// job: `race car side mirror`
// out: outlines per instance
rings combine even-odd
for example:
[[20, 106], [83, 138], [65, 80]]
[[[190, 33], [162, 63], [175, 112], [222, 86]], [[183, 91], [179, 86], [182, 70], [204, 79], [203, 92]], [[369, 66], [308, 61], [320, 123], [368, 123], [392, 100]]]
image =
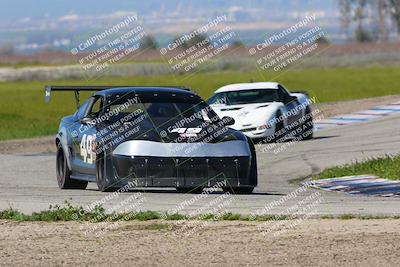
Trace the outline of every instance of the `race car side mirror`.
[[225, 126], [230, 126], [235, 124], [235, 122], [234, 118], [228, 116], [224, 116], [222, 119], [222, 123], [223, 122]]
[[285, 103], [286, 104], [290, 103], [299, 99], [295, 96], [293, 96], [289, 95], [285, 100], [286, 100]]
[[89, 117], [85, 117], [83, 118], [79, 121], [83, 124], [93, 124], [94, 122], [93, 118]]

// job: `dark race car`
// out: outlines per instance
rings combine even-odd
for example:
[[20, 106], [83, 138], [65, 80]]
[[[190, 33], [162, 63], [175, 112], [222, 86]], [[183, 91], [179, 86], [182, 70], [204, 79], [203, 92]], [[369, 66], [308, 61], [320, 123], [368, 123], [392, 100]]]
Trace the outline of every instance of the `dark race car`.
[[[179, 191], [188, 191], [199, 192], [204, 188], [222, 184], [222, 190], [238, 193], [251, 193], [257, 184], [257, 170], [255, 149], [251, 140], [242, 133], [228, 127], [235, 122], [231, 117], [219, 118], [209, 106], [196, 94], [187, 89], [167, 87], [122, 87], [118, 88], [94, 86], [90, 87], [56, 86], [46, 86], [46, 101], [50, 99], [51, 91], [70, 91], [75, 93], [78, 108], [75, 114], [65, 117], [61, 121], [56, 138], [57, 152], [56, 168], [58, 185], [62, 189], [86, 189], [88, 182], [96, 182], [100, 191], [116, 190], [129, 183], [139, 187], [174, 187]], [[82, 91], [98, 91], [80, 106], [78, 94]]]

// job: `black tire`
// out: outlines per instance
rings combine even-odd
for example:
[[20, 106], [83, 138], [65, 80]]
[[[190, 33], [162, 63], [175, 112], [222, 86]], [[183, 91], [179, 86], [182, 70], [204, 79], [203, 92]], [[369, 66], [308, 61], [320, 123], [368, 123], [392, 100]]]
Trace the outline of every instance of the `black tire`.
[[202, 187], [176, 187], [176, 191], [179, 193], [189, 193], [198, 194], [202, 193], [202, 192], [204, 188]]
[[258, 183], [258, 177], [257, 162], [256, 153], [255, 149], [254, 144], [250, 138], [246, 138], [249, 145], [252, 156], [251, 161], [250, 171], [248, 184], [247, 186], [237, 187], [233, 186], [233, 187], [229, 186], [225, 187], [222, 188], [224, 193], [228, 192], [234, 194], [251, 194]]
[[248, 186], [249, 185], [254, 186], [253, 189], [258, 183], [258, 177], [257, 160], [257, 156], [255, 147], [252, 139], [248, 137], [247, 138], [247, 142], [248, 142], [251, 153], [250, 171], [249, 182]]
[[[283, 130], [284, 130], [284, 124], [283, 120], [279, 121], [280, 116], [281, 118], [281, 114], [279, 111], [276, 116], [276, 120], [277, 122], [275, 128], [274, 137], [273, 135], [272, 142], [275, 143], [282, 142], [284, 139], [285, 134]], [[283, 132], [283, 134], [279, 134], [279, 132]]]
[[228, 192], [232, 194], [251, 194], [253, 192], [254, 188], [255, 187], [224, 187], [223, 190], [226, 194]]
[[96, 183], [99, 191], [104, 192], [112, 192], [117, 190], [119, 188], [111, 187], [107, 181], [107, 174], [106, 159], [103, 155], [105, 154], [100, 154], [96, 162]]
[[86, 181], [75, 180], [70, 177], [71, 171], [68, 166], [67, 161], [65, 157], [65, 155], [60, 143], [57, 146], [56, 167], [57, 182], [60, 189], [78, 189], [83, 190], [87, 188], [88, 182]]
[[312, 115], [311, 111], [309, 107], [307, 107], [305, 111], [305, 115], [306, 119], [303, 124], [303, 129], [301, 138], [303, 139], [301, 140], [309, 140], [313, 139], [313, 128], [314, 128]]

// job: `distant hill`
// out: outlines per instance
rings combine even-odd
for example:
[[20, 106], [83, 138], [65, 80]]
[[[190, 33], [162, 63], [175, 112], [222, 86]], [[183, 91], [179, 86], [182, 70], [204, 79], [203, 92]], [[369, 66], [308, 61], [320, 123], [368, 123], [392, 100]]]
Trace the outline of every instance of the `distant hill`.
[[331, 41], [341, 43], [339, 31], [337, 0], [191, 0], [147, 0], [143, 1], [123, 0], [86, 0], [82, 1], [60, 0], [2, 0], [0, 4], [0, 48], [13, 46], [17, 51], [32, 52], [43, 50], [59, 50], [68, 51], [75, 42], [76, 36], [83, 36], [91, 32], [102, 30], [118, 22], [127, 14], [135, 13], [143, 23], [148, 33], [154, 35], [160, 45], [164, 45], [178, 35], [192, 30], [199, 25], [203, 25], [218, 15], [227, 14], [231, 23], [241, 38], [242, 42], [248, 45], [256, 44], [263, 40], [265, 35], [281, 30], [297, 22], [308, 14], [315, 13], [318, 18], [318, 25], [328, 32], [333, 33]]

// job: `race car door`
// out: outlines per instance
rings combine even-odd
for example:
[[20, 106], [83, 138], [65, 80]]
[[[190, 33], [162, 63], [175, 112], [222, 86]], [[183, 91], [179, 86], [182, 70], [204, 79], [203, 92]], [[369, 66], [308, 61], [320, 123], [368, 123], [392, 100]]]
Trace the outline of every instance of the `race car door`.
[[88, 99], [87, 103], [87, 107], [83, 107], [86, 103], [82, 107], [86, 109], [81, 111], [77, 113], [75, 135], [71, 138], [73, 138], [73, 170], [79, 173], [84, 174], [95, 175], [96, 153], [95, 149], [96, 133], [97, 132], [96, 125], [96, 119], [101, 113], [103, 105], [102, 97], [98, 96], [95, 96]]
[[288, 92], [283, 86], [279, 85], [279, 89], [278, 90], [283, 103], [284, 103], [286, 111], [285, 111], [287, 118], [287, 122], [286, 126], [292, 125], [290, 126], [294, 128], [296, 122], [299, 122], [301, 118], [302, 114], [302, 113], [298, 106], [300, 104], [296, 96], [291, 96]]

